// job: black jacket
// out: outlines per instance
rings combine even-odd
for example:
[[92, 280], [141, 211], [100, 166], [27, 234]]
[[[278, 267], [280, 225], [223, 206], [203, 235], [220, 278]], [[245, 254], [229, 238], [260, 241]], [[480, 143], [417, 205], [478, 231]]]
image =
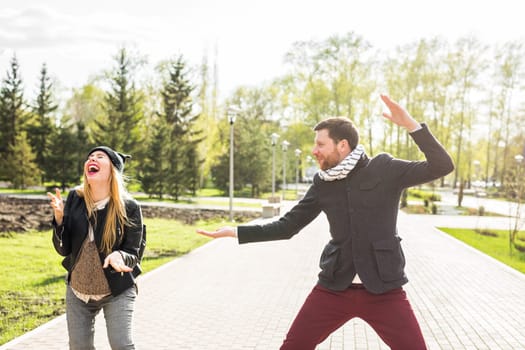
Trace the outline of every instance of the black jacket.
[[[133, 225], [127, 225], [122, 229], [117, 220], [117, 239], [111, 251], [119, 250], [122, 254], [125, 264], [130, 267], [134, 268], [133, 272], [123, 273], [117, 273], [110, 267], [103, 269], [113, 296], [117, 295], [135, 284], [135, 277], [141, 273], [138, 263], [138, 254], [142, 237], [142, 215], [140, 205], [134, 200], [130, 199], [125, 202], [128, 219]], [[56, 250], [60, 255], [65, 256], [62, 264], [68, 272], [68, 282], [82, 245], [88, 234], [89, 225], [85, 201], [73, 189], [65, 202], [63, 224], [58, 226], [53, 218], [53, 243]], [[100, 248], [103, 228], [107, 212], [107, 207], [97, 212], [97, 223], [94, 233], [96, 246]], [[102, 264], [106, 256], [104, 253], [98, 253]]]
[[420, 149], [425, 155], [427, 161], [409, 161], [397, 159], [384, 153], [370, 159], [363, 157], [345, 179], [333, 181], [324, 181], [316, 174], [313, 184], [307, 192], [304, 198], [279, 220], [264, 225], [238, 226], [238, 237], [239, 243], [285, 239], [289, 239], [318, 216], [323, 211], [326, 215], [329, 223], [331, 238], [321, 255], [320, 264], [319, 283], [325, 287], [334, 290], [344, 290], [350, 286], [357, 272], [366, 289], [373, 293], [379, 294], [399, 287], [409, 281], [404, 273], [405, 259], [400, 243], [401, 239], [397, 232], [397, 218], [400, 196], [404, 189], [440, 178], [455, 169], [452, 160], [445, 150], [423, 124], [421, 129], [410, 134]]

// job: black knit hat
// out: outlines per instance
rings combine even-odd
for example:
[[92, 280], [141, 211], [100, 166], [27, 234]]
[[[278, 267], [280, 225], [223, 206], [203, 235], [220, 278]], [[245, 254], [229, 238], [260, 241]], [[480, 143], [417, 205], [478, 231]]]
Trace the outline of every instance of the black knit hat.
[[110, 159], [112, 164], [115, 166], [118, 171], [123, 172], [124, 168], [124, 164], [126, 160], [131, 158], [131, 156], [117, 152], [106, 146], [97, 146], [89, 151], [88, 156], [92, 154], [93, 152], [97, 151], [101, 151], [107, 154]]

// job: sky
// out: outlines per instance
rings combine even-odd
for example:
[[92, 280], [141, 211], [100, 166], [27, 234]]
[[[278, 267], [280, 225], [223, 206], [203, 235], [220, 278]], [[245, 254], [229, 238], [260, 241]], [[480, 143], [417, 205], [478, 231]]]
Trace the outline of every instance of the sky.
[[414, 0], [270, 0], [261, 1], [239, 0], [125, 0], [96, 0], [84, 1], [58, 0], [35, 1], [25, 0], [0, 0], [0, 79], [4, 79], [14, 53], [17, 57], [26, 90], [36, 93], [40, 68], [45, 61], [49, 72], [64, 92], [86, 84], [90, 77], [113, 66], [113, 57], [121, 46], [130, 48], [146, 57], [151, 68], [161, 61], [181, 55], [192, 65], [198, 65], [206, 54], [210, 65], [217, 60], [220, 95], [225, 96], [241, 85], [256, 86], [282, 75], [286, 70], [284, 55], [296, 41], [323, 40], [333, 35], [342, 35], [351, 32], [361, 36], [375, 47], [385, 50], [423, 38], [439, 36], [450, 41], [473, 34], [488, 45], [525, 38], [525, 27], [519, 0], [444, 0], [436, 1]]

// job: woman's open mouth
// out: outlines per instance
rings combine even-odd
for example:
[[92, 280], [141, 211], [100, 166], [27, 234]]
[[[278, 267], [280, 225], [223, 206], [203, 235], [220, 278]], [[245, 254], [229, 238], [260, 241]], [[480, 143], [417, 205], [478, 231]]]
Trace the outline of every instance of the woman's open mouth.
[[97, 164], [89, 164], [87, 168], [87, 171], [89, 175], [92, 175], [96, 173], [100, 170]]

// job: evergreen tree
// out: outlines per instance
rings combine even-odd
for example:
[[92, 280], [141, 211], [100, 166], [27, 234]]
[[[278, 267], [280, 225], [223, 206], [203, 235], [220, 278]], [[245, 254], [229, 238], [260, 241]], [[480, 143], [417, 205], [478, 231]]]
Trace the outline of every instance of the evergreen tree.
[[[234, 126], [234, 187], [238, 190], [251, 184], [252, 196], [257, 196], [261, 190], [265, 189], [271, 185], [271, 150], [270, 137], [271, 133], [279, 131], [275, 122], [268, 120], [268, 117], [272, 115], [274, 97], [273, 92], [267, 89], [242, 87], [237, 90], [231, 100], [228, 101], [227, 105], [237, 110]], [[214, 146], [222, 151], [221, 155], [216, 158], [211, 170], [213, 180], [215, 185], [226, 192], [229, 187], [229, 122], [225, 120], [220, 124], [221, 134], [219, 138], [221, 147]]]
[[[267, 126], [263, 121], [252, 118], [246, 113], [242, 113], [237, 115], [234, 127], [234, 186], [237, 191], [251, 184], [252, 192], [252, 197], [258, 196], [261, 190], [270, 184], [271, 160], [271, 146], [269, 141], [271, 132], [267, 131]], [[226, 193], [229, 187], [229, 164], [230, 160], [229, 149], [229, 137], [227, 124], [223, 123], [222, 132], [223, 136], [222, 139], [224, 144], [222, 148], [223, 152], [217, 159], [211, 170], [212, 175], [215, 186], [222, 190]]]
[[34, 117], [32, 121], [32, 124], [27, 127], [30, 143], [36, 155], [36, 163], [42, 171], [43, 176], [41, 180], [42, 184], [44, 182], [47, 171], [46, 152], [47, 154], [52, 132], [55, 127], [52, 114], [58, 107], [58, 105], [54, 103], [53, 90], [53, 84], [47, 73], [46, 63], [44, 63], [41, 70], [39, 90], [33, 109]]
[[83, 123], [77, 123], [70, 125], [64, 123], [53, 130], [52, 136], [49, 143], [49, 150], [46, 155], [46, 159], [48, 163], [46, 167], [46, 179], [57, 183], [64, 192], [68, 187], [79, 183], [83, 172], [83, 164], [86, 158], [90, 145], [86, 144], [87, 136]]
[[141, 182], [143, 191], [150, 195], [152, 195], [162, 199], [166, 193], [168, 184], [166, 176], [168, 172], [168, 160], [167, 153], [168, 147], [166, 147], [168, 139], [168, 130], [163, 119], [157, 118], [152, 126], [152, 133], [147, 144], [147, 147], [139, 178]]
[[201, 162], [199, 159], [197, 148], [195, 143], [190, 143], [194, 147], [190, 146], [185, 154], [185, 167], [183, 172], [183, 176], [185, 180], [185, 184], [188, 191], [194, 196], [196, 195], [196, 192], [199, 186], [199, 180], [198, 175], [200, 172], [200, 168]]
[[96, 120], [96, 127], [93, 131], [93, 138], [96, 144], [103, 144], [122, 152], [134, 155], [140, 150], [140, 145], [143, 140], [142, 136], [141, 123], [143, 119], [142, 104], [140, 96], [136, 89], [132, 78], [135, 66], [135, 63], [129, 55], [126, 49], [122, 47], [115, 59], [118, 67], [110, 75], [111, 90], [106, 93], [105, 103], [104, 103], [106, 114]]
[[11, 69], [7, 72], [7, 76], [3, 81], [0, 90], [0, 144], [0, 179], [8, 179], [6, 172], [7, 167], [5, 162], [16, 145], [16, 138], [18, 133], [23, 130], [25, 114], [23, 94], [23, 86], [19, 71], [18, 61], [15, 54], [11, 61]]
[[235, 186], [239, 189], [249, 184], [251, 185], [252, 193], [252, 197], [258, 197], [261, 189], [271, 185], [271, 145], [269, 133], [260, 131], [266, 129], [261, 123], [255, 122], [241, 118], [237, 124], [235, 135], [236, 145], [234, 146], [235, 158], [235, 162], [234, 175], [237, 183]]
[[72, 143], [72, 147], [71, 152], [75, 154], [77, 174], [78, 173], [80, 177], [83, 174], [84, 164], [87, 159], [88, 154], [87, 152], [92, 148], [97, 145], [85, 143], [88, 138], [88, 133], [86, 127], [82, 121], [74, 123], [75, 137]]
[[162, 92], [163, 102], [163, 112], [160, 116], [165, 121], [168, 132], [168, 141], [166, 145], [168, 148], [166, 154], [169, 163], [166, 176], [169, 182], [167, 192], [177, 200], [181, 194], [188, 190], [195, 192], [198, 176], [198, 172], [200, 161], [197, 157], [197, 153], [195, 149], [202, 140], [199, 138], [200, 130], [195, 130], [194, 126], [199, 115], [192, 114], [193, 102], [191, 94], [194, 88], [190, 83], [187, 77], [185, 61], [180, 56], [177, 60], [169, 65], [169, 79], [165, 84]]
[[11, 145], [6, 162], [7, 167], [6, 170], [8, 176], [14, 188], [20, 189], [24, 189], [30, 186], [38, 184], [40, 176], [40, 172], [36, 163], [34, 154], [28, 141], [26, 132], [21, 132], [16, 137], [15, 143]]

